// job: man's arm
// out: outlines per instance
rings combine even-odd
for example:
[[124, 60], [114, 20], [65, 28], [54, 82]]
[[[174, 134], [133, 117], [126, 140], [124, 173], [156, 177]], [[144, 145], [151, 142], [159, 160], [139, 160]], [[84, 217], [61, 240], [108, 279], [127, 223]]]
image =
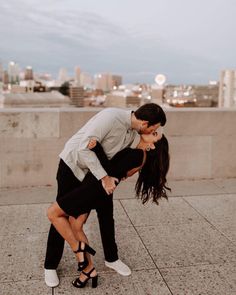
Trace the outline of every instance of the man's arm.
[[[109, 175], [109, 160], [103, 149], [103, 148], [100, 143], [95, 140], [96, 139], [92, 139], [89, 141], [88, 148], [91, 150], [95, 153], [100, 162], [102, 166], [107, 172]], [[118, 179], [107, 175], [101, 179], [103, 187], [106, 190], [107, 194], [113, 193], [114, 190], [116, 186], [116, 182], [118, 182]]]
[[91, 172], [98, 180], [102, 180], [102, 183], [104, 188], [108, 194], [112, 193], [116, 186], [115, 181], [117, 180], [107, 175], [107, 173], [101, 164], [95, 153], [88, 149], [87, 147], [90, 139], [93, 138], [99, 142], [103, 142], [102, 141], [111, 130], [114, 123], [114, 116], [106, 112], [95, 117], [90, 123], [84, 135], [80, 141], [78, 153], [79, 153], [79, 157], [82, 161], [84, 165], [86, 165]]

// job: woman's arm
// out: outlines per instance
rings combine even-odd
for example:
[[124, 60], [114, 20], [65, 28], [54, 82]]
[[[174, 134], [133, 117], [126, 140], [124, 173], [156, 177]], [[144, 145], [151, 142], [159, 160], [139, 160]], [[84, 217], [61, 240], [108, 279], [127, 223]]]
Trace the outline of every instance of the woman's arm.
[[91, 150], [94, 151], [104, 169], [108, 172], [108, 174], [111, 172], [113, 176], [119, 177], [123, 177], [125, 178], [130, 177], [141, 169], [145, 162], [146, 158], [146, 153], [139, 149], [125, 149], [119, 152], [115, 155], [111, 161], [109, 160], [108, 159], [100, 143], [95, 140], [96, 139], [91, 139], [87, 147]]
[[98, 158], [103, 168], [108, 172], [107, 170], [109, 166], [109, 160], [103, 149], [102, 145], [94, 139], [90, 139], [90, 140], [87, 147], [96, 154], [97, 158]]

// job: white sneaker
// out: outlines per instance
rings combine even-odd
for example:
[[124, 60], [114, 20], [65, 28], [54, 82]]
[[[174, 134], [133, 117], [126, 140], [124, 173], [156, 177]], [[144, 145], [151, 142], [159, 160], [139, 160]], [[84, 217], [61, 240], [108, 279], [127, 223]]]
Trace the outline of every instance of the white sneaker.
[[51, 287], [55, 287], [59, 285], [59, 280], [56, 270], [49, 269], [45, 269], [45, 282], [47, 286]]
[[109, 262], [105, 261], [105, 265], [110, 268], [114, 270], [121, 275], [126, 276], [132, 275], [131, 274], [131, 269], [125, 264], [120, 260], [118, 259], [117, 261], [113, 262]]

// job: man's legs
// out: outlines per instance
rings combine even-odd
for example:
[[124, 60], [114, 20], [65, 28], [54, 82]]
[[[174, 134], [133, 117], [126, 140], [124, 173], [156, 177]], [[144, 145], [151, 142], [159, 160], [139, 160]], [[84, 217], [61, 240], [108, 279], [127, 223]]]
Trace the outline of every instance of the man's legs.
[[57, 269], [58, 266], [62, 256], [64, 248], [64, 240], [61, 236], [57, 231], [53, 225], [50, 226], [50, 227], [47, 244], [46, 255], [44, 264], [44, 268], [47, 269]]
[[130, 268], [121, 261], [118, 256], [118, 252], [117, 245], [115, 239], [115, 225], [113, 215], [113, 195], [108, 195], [106, 201], [96, 208], [99, 224], [104, 253], [105, 259], [105, 265], [115, 270], [122, 275], [127, 276], [131, 274]]
[[[55, 226], [51, 225], [49, 232], [47, 244], [46, 254], [44, 266], [45, 270], [45, 281], [48, 286], [53, 287], [59, 284], [59, 280], [55, 271], [58, 266], [62, 256], [64, 248], [64, 240], [54, 227]], [[60, 161], [57, 173], [57, 179], [58, 187], [57, 200], [63, 196], [67, 193], [73, 190], [82, 183], [75, 177], [73, 173], [67, 165], [61, 160]]]
[[110, 195], [106, 197], [109, 198], [106, 202], [102, 202], [101, 206], [97, 208], [96, 208], [99, 224], [101, 236], [104, 252], [105, 260], [109, 262], [113, 262], [117, 260], [118, 258], [118, 251], [115, 239], [115, 227], [113, 215], [113, 199], [112, 201], [113, 196]]

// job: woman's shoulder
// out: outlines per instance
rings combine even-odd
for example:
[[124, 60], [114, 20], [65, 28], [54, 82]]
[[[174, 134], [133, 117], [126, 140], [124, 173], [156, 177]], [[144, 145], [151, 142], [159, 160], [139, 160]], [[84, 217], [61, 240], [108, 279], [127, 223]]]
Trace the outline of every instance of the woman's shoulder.
[[119, 152], [113, 157], [111, 163], [113, 164], [112, 168], [116, 170], [113, 171], [122, 171], [122, 177], [126, 175], [127, 171], [129, 171], [134, 168], [140, 167], [142, 165], [144, 157], [144, 153], [143, 150], [139, 149], [125, 148]]
[[144, 161], [145, 155], [144, 151], [141, 149], [134, 148], [136, 149], [132, 149], [130, 158], [133, 158], [135, 163], [138, 165], [142, 165], [143, 161]]
[[120, 153], [134, 155], [138, 155], [143, 156], [144, 152], [142, 149], [132, 148], [128, 147], [124, 149], [119, 152]]

